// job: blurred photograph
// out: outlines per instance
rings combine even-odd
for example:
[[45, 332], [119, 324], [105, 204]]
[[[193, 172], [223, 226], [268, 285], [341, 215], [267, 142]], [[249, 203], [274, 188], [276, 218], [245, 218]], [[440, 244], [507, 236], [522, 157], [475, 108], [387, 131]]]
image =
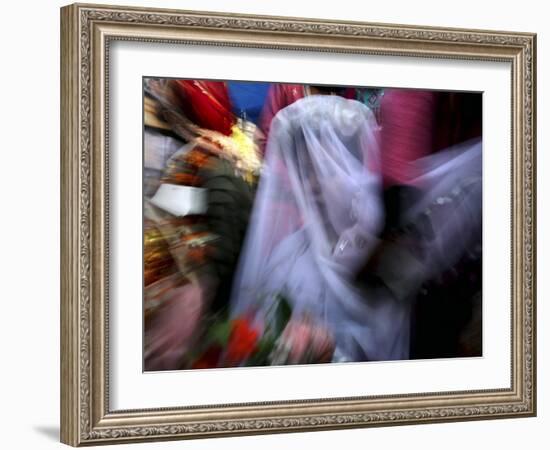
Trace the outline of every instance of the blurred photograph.
[[182, 370], [473, 357], [482, 357], [482, 93], [380, 87], [336, 86], [148, 77], [143, 79], [143, 362], [144, 371]]

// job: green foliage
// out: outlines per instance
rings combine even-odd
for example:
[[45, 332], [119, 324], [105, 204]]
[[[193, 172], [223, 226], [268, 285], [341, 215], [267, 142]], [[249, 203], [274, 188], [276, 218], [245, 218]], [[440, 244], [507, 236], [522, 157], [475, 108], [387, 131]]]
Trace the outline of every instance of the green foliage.
[[268, 311], [266, 319], [267, 319], [266, 333], [278, 337], [283, 331], [291, 317], [292, 311], [289, 301], [284, 295], [278, 294], [275, 299], [274, 305], [274, 309], [272, 308]]

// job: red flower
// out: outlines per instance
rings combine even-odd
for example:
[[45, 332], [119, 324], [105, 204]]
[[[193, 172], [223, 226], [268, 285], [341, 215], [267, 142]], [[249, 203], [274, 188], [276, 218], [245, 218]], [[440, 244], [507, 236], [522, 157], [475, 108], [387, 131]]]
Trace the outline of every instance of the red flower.
[[244, 361], [253, 354], [256, 349], [259, 336], [259, 332], [251, 326], [247, 320], [243, 318], [238, 318], [232, 321], [232, 325], [227, 348], [226, 357], [227, 362], [231, 364], [237, 364]]

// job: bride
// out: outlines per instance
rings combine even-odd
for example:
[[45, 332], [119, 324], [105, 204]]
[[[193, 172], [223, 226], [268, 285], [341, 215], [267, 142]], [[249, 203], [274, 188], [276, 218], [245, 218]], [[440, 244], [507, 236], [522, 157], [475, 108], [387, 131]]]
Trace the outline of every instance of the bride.
[[292, 305], [292, 322], [311, 323], [326, 330], [335, 347], [332, 359], [338, 361], [386, 360], [407, 358], [409, 350], [409, 305], [390, 296], [383, 298], [370, 296], [361, 290], [354, 281], [357, 273], [364, 265], [377, 243], [384, 219], [377, 138], [378, 125], [371, 111], [361, 103], [336, 96], [314, 95], [302, 99], [280, 111], [272, 122], [267, 148], [265, 165], [232, 294], [232, 313], [237, 314], [266, 310], [278, 295], [284, 295]]

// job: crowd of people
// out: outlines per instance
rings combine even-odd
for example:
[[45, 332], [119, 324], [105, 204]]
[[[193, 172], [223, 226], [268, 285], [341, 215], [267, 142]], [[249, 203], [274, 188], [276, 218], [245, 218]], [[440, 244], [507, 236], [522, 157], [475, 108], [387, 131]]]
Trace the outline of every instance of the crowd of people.
[[432, 358], [481, 355], [482, 159], [482, 94], [405, 89], [147, 78], [144, 87], [144, 370], [173, 370], [177, 369]]

